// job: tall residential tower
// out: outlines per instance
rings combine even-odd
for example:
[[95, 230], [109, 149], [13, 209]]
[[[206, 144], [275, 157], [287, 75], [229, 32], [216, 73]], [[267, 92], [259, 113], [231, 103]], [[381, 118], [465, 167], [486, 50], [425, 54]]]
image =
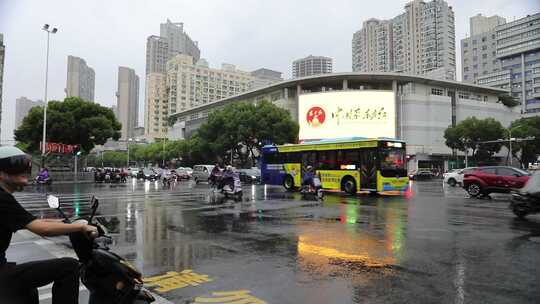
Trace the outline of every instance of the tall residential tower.
[[118, 89], [116, 93], [117, 99], [117, 117], [122, 125], [121, 134], [122, 139], [127, 140], [134, 137], [134, 130], [138, 125], [139, 92], [139, 78], [133, 69], [125, 67], [119, 67], [118, 72]]
[[197, 62], [200, 58], [200, 51], [197, 42], [192, 40], [184, 30], [183, 23], [174, 23], [169, 20], [166, 21], [168, 22], [160, 24], [160, 36], [151, 35], [147, 38], [146, 61], [146, 75], [153, 73], [166, 73], [166, 62], [177, 54], [185, 54], [194, 58], [194, 62]]
[[451, 6], [442, 0], [434, 0], [430, 2], [425, 2], [421, 0], [415, 0], [406, 4], [405, 12], [389, 20], [370, 19], [364, 23], [362, 29], [353, 34], [352, 45], [352, 63], [353, 71], [368, 72], [398, 72], [437, 77], [448, 79], [455, 79], [455, 28], [454, 13]]
[[521, 103], [521, 111], [524, 116], [535, 116], [540, 115], [540, 13], [536, 13], [514, 21], [500, 25], [495, 28], [496, 43], [496, 57], [500, 62], [500, 71], [495, 72], [478, 77], [477, 83], [481, 85], [486, 85], [506, 89], [517, 100]]
[[310, 56], [293, 61], [292, 66], [292, 74], [293, 78], [309, 76], [330, 73], [332, 73], [332, 59], [328, 57], [318, 56], [314, 56], [310, 55]]
[[462, 81], [477, 84], [477, 77], [500, 71], [501, 67], [500, 62], [496, 57], [496, 32], [495, 30], [497, 26], [505, 23], [505, 19], [501, 17], [497, 16], [486, 17], [479, 14], [470, 18], [470, 27], [471, 36], [461, 40]]
[[93, 69], [87, 65], [84, 59], [70, 55], [68, 58], [67, 74], [66, 93], [67, 97], [71, 97], [76, 96], [81, 98], [87, 101], [94, 101], [95, 77], [95, 73]]
[[33, 107], [40, 106], [44, 106], [44, 105], [43, 101], [39, 100], [35, 101], [29, 99], [25, 97], [21, 97], [16, 99], [15, 121], [15, 129], [19, 128], [23, 121]]

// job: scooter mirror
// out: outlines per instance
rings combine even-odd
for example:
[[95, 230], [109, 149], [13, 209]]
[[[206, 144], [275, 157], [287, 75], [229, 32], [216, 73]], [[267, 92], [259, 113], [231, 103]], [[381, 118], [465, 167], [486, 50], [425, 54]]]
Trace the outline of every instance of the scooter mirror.
[[49, 207], [54, 209], [58, 209], [59, 207], [59, 201], [58, 197], [57, 197], [53, 195], [48, 195], [47, 200]]

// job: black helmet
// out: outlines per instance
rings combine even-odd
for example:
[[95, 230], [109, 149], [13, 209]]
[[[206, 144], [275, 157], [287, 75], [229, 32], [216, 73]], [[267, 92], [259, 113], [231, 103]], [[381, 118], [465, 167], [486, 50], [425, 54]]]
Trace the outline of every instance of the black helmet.
[[31, 158], [21, 150], [19, 148], [11, 146], [4, 146], [0, 148], [0, 172], [4, 172], [8, 174], [30, 174], [32, 165]]

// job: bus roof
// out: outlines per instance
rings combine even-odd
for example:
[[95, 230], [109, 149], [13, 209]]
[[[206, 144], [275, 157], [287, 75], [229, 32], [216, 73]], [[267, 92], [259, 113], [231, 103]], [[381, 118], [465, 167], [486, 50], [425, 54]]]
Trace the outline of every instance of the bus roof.
[[404, 141], [392, 138], [381, 138], [383, 137], [375, 138], [352, 137], [350, 138], [344, 138], [328, 139], [306, 142], [299, 144], [271, 145], [267, 145], [262, 148], [265, 150], [276, 148], [280, 152], [296, 152], [312, 150], [323, 150], [346, 149], [377, 147], [377, 143], [381, 141], [385, 141], [405, 143]]

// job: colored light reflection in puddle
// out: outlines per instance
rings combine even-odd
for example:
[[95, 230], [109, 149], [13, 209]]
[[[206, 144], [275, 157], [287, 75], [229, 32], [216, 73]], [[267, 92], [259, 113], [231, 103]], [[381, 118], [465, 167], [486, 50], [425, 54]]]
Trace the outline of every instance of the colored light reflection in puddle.
[[[391, 273], [393, 266], [399, 264], [404, 248], [404, 236], [406, 227], [404, 215], [407, 209], [378, 208], [368, 213], [357, 204], [351, 204], [347, 203], [340, 206], [340, 212], [339, 221], [332, 225], [309, 222], [300, 224], [300, 230], [297, 247], [300, 268], [305, 271], [322, 275], [332, 275], [336, 273], [344, 273], [368, 271], [372, 269], [381, 269], [382, 273], [387, 274]], [[382, 227], [380, 231], [377, 227]]]

